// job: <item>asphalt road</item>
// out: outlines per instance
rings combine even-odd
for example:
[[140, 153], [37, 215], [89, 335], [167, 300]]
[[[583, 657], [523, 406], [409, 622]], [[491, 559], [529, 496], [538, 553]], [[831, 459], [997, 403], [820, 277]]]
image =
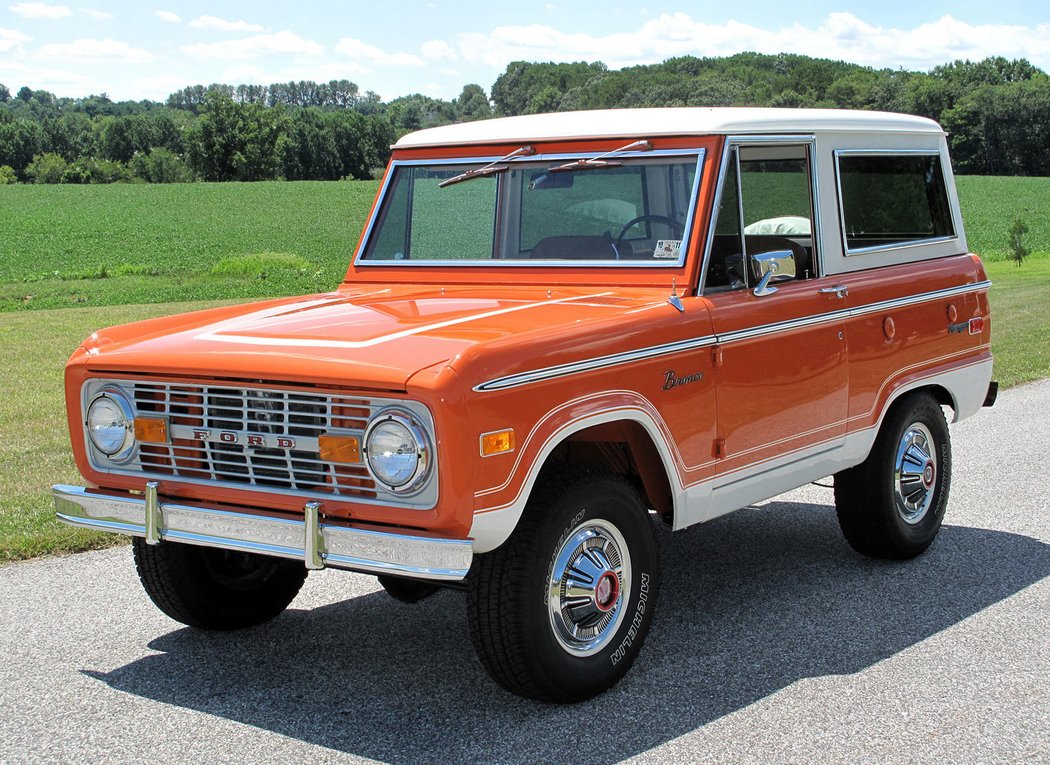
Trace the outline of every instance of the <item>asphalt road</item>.
[[329, 571], [313, 574], [290, 610], [267, 626], [232, 635], [201, 634], [169, 620], [152, 606], [138, 584], [128, 547], [0, 567], [0, 763], [328, 763], [373, 760], [391, 763], [612, 762], [799, 763], [1050, 763], [1050, 380], [1005, 392], [996, 407], [952, 428], [956, 466], [947, 524], [927, 554], [906, 563], [873, 562], [854, 555], [839, 536], [829, 489], [809, 487], [662, 540], [664, 583], [657, 619], [639, 661], [623, 683], [596, 700], [570, 707], [545, 706], [512, 697], [490, 682], [471, 651], [462, 594], [446, 591], [411, 607], [388, 598], [370, 577]]

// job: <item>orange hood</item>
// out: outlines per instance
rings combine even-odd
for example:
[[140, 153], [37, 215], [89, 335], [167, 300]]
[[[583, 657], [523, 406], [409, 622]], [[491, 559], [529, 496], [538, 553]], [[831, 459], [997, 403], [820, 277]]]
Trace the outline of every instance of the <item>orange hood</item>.
[[503, 347], [516, 336], [530, 335], [536, 340], [578, 334], [571, 331], [662, 300], [666, 290], [584, 287], [548, 289], [498, 286], [442, 288], [416, 285], [346, 285], [336, 292], [229, 307], [145, 321], [101, 330], [85, 341], [80, 359], [93, 373], [123, 372], [315, 383], [404, 392], [409, 379], [420, 370], [455, 360], [467, 350], [488, 343]]

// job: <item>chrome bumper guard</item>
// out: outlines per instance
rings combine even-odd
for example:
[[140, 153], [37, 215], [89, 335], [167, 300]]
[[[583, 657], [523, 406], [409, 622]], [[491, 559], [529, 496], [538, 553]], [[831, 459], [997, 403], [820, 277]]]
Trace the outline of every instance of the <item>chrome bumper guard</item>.
[[53, 487], [57, 518], [70, 525], [143, 537], [152, 545], [164, 540], [303, 560], [308, 569], [335, 567], [380, 574], [394, 574], [441, 581], [461, 581], [466, 575], [473, 559], [470, 540], [444, 539], [354, 528], [322, 523], [320, 519], [321, 502], [306, 502], [303, 520], [249, 514], [160, 501], [157, 482], [150, 482], [143, 495], [113, 495], [74, 486], [58, 485]]

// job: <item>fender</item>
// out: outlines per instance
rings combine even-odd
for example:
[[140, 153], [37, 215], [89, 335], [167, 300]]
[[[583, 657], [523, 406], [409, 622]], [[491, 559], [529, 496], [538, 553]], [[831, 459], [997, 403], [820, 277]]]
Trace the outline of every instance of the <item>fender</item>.
[[985, 396], [980, 391], [987, 391], [992, 375], [993, 363], [989, 346], [985, 345], [978, 349], [982, 352], [979, 357], [951, 363], [951, 357], [933, 371], [916, 372], [908, 369], [900, 370], [888, 379], [878, 399], [886, 402], [877, 406], [879, 413], [873, 422], [865, 424], [874, 411], [852, 418], [846, 439], [843, 469], [859, 464], [866, 458], [873, 445], [886, 414], [896, 401], [908, 393], [921, 388], [941, 387], [950, 395], [953, 412], [952, 422], [957, 422], [970, 416], [980, 410]]
[[487, 552], [499, 546], [509, 537], [519, 520], [541, 470], [553, 450], [573, 434], [594, 426], [621, 421], [632, 421], [642, 426], [655, 445], [671, 487], [672, 503], [676, 516], [684, 506], [689, 475], [710, 465], [685, 466], [669, 428], [654, 405], [635, 391], [618, 390], [594, 393], [561, 404], [553, 408], [538, 421], [526, 438], [506, 479], [501, 485], [478, 491], [475, 495], [476, 508], [470, 535], [473, 540], [475, 552]]

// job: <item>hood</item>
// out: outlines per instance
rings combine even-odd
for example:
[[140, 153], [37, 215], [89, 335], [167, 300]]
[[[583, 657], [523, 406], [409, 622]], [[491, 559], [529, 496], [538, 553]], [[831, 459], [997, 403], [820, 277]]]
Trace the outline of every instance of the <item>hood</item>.
[[95, 333], [84, 345], [84, 361], [92, 371], [143, 373], [333, 384], [392, 391], [405, 390], [409, 379], [418, 371], [456, 359], [468, 349], [490, 342], [506, 341], [519, 334], [544, 333], [557, 326], [606, 319], [660, 299], [653, 290], [591, 287], [557, 288], [491, 286], [446, 288], [412, 285], [348, 285], [335, 292], [203, 311], [114, 327]]

